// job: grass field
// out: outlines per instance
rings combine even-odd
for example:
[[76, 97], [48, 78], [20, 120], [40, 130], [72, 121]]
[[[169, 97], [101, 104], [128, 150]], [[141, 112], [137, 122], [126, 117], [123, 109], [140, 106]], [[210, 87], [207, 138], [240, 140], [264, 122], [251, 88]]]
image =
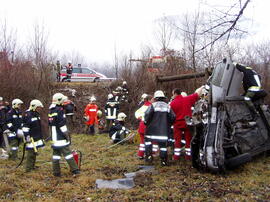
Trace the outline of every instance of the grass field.
[[71, 148], [83, 151], [83, 161], [80, 176], [73, 177], [69, 171], [65, 162], [61, 163], [62, 174], [62, 178], [57, 178], [52, 175], [50, 159], [52, 151], [48, 142], [45, 148], [39, 151], [38, 160], [37, 164], [38, 168], [34, 171], [29, 173], [24, 173], [23, 166], [15, 170], [16, 163], [6, 160], [1, 160], [0, 165], [0, 200], [3, 201], [165, 201], [266, 201], [270, 201], [270, 157], [262, 156], [247, 164], [233, 171], [229, 171], [226, 175], [216, 175], [208, 173], [201, 173], [191, 167], [191, 163], [182, 159], [178, 162], [171, 162], [170, 167], [161, 167], [158, 159], [154, 162], [155, 168], [155, 172], [142, 174], [135, 179], [136, 186], [132, 189], [126, 190], [97, 189], [95, 183], [96, 179], [113, 179], [122, 178], [124, 173], [136, 171], [140, 165], [145, 163], [137, 159], [136, 154], [137, 145], [131, 144], [120, 145], [104, 152], [103, 149], [110, 145], [108, 135], [103, 134], [94, 136], [80, 135], [73, 135]]

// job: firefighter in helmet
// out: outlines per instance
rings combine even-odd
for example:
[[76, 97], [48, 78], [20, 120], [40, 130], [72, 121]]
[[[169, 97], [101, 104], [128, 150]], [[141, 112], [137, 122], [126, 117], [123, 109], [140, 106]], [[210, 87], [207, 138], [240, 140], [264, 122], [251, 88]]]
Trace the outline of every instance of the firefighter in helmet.
[[72, 130], [74, 126], [74, 113], [77, 109], [76, 106], [73, 101], [72, 101], [68, 99], [64, 102], [64, 104], [63, 105], [67, 120], [67, 123], [69, 127], [70, 125]]
[[30, 172], [31, 170], [35, 169], [35, 165], [37, 153], [37, 148], [44, 147], [44, 145], [40, 116], [40, 112], [44, 106], [43, 105], [39, 100], [35, 99], [30, 102], [30, 105], [28, 110], [24, 113], [23, 122], [23, 126], [22, 130], [23, 130], [26, 142], [26, 148], [27, 152], [26, 159], [25, 170], [26, 172]]
[[71, 172], [74, 174], [79, 174], [80, 172], [78, 166], [75, 161], [72, 153], [69, 147], [71, 143], [71, 141], [69, 133], [66, 124], [66, 118], [63, 107], [63, 104], [67, 97], [61, 93], [57, 93], [53, 95], [52, 102], [51, 106], [49, 108], [49, 112], [48, 116], [49, 120], [49, 124], [52, 136], [52, 143], [53, 155], [52, 159], [53, 167], [53, 172], [54, 176], [61, 176], [60, 163], [61, 155], [63, 155], [68, 164], [69, 164]]
[[144, 121], [146, 126], [145, 133], [145, 161], [151, 163], [152, 163], [153, 159], [152, 152], [152, 143], [153, 141], [157, 142], [160, 148], [160, 153], [161, 165], [164, 166], [168, 165], [167, 148], [167, 142], [169, 138], [171, 125], [173, 124], [175, 119], [175, 115], [171, 108], [166, 102], [166, 98], [163, 91], [159, 90], [154, 93], [154, 98], [155, 100], [147, 109], [144, 116]]
[[115, 100], [113, 94], [109, 94], [108, 97], [108, 99], [105, 106], [106, 123], [106, 128], [107, 132], [108, 132], [113, 123], [116, 119], [119, 112], [119, 103], [116, 101]]
[[151, 96], [148, 95], [144, 93], [141, 97], [142, 101], [142, 105], [141, 106], [135, 113], [135, 117], [140, 121], [139, 126], [138, 132], [140, 136], [140, 142], [139, 149], [137, 154], [140, 159], [142, 159], [144, 158], [145, 148], [145, 141], [144, 143], [145, 136], [144, 138], [145, 131], [146, 125], [145, 127], [144, 120], [144, 115], [146, 111], [151, 104], [150, 99], [151, 101]]
[[122, 112], [120, 112], [117, 117], [117, 120], [115, 121], [110, 129], [109, 134], [110, 138], [112, 139], [113, 143], [116, 143], [122, 140], [126, 137], [126, 135], [130, 133], [131, 132], [127, 129], [126, 129], [124, 125], [125, 125], [126, 114]]
[[121, 101], [124, 102], [128, 102], [128, 96], [129, 90], [127, 84], [127, 82], [125, 81], [123, 81], [121, 89]]
[[96, 99], [93, 95], [90, 99], [90, 103], [86, 106], [84, 112], [84, 116], [86, 120], [86, 123], [85, 123], [87, 127], [86, 132], [87, 134], [94, 135], [95, 133], [95, 127], [98, 123], [97, 113], [98, 111], [98, 106], [96, 104]]
[[11, 110], [7, 113], [7, 117], [6, 121], [7, 125], [7, 129], [9, 144], [11, 148], [9, 158], [13, 160], [16, 160], [18, 151], [18, 149], [21, 138], [23, 138], [22, 123], [23, 122], [21, 108], [23, 101], [19, 99], [14, 99], [12, 102], [12, 106]]

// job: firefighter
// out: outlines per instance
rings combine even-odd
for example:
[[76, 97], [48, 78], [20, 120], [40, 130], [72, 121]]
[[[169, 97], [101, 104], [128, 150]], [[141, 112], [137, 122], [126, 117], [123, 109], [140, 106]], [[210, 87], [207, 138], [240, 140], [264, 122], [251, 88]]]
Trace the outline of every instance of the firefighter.
[[42, 133], [40, 116], [40, 112], [43, 107], [43, 105], [40, 100], [35, 99], [30, 102], [30, 106], [28, 110], [25, 113], [23, 119], [23, 126], [22, 130], [23, 130], [26, 142], [26, 152], [27, 150], [26, 158], [25, 171], [28, 172], [35, 169], [35, 165], [37, 153], [37, 148], [44, 147], [43, 135]]
[[120, 103], [121, 99], [121, 93], [122, 89], [121, 86], [119, 86], [115, 89], [116, 90], [112, 92], [112, 93], [114, 97], [114, 101], [117, 102], [118, 102], [118, 105]]
[[4, 146], [4, 140], [3, 133], [6, 129], [6, 115], [8, 111], [8, 109], [3, 101], [3, 97], [0, 97], [0, 148], [3, 148]]
[[127, 82], [125, 81], [123, 81], [121, 89], [121, 101], [124, 102], [128, 102], [128, 96], [129, 90], [128, 89]]
[[68, 65], [67, 63], [66, 68], [67, 77], [66, 78], [67, 82], [71, 82], [71, 78], [73, 70], [73, 66], [71, 61], [68, 61]]
[[145, 120], [146, 129], [145, 130], [145, 161], [151, 163], [153, 159], [152, 152], [152, 141], [153, 141], [157, 142], [160, 148], [160, 153], [161, 165], [164, 166], [168, 165], [167, 150], [167, 143], [170, 131], [171, 126], [173, 123], [175, 119], [175, 115], [168, 104], [165, 102], [166, 98], [164, 94], [161, 90], [159, 90], [154, 93], [154, 99], [155, 101], [150, 105], [146, 111], [144, 116]]
[[57, 82], [60, 82], [60, 76], [62, 68], [62, 67], [59, 60], [57, 60], [56, 65], [56, 74]]
[[126, 137], [126, 135], [130, 133], [130, 131], [129, 130], [125, 128], [124, 123], [125, 125], [125, 118], [127, 117], [125, 113], [121, 112], [118, 115], [116, 120], [113, 124], [109, 131], [109, 135], [112, 140], [113, 143], [116, 143], [122, 140]]
[[67, 121], [67, 124], [70, 124], [72, 127], [73, 129], [74, 125], [74, 113], [77, 109], [75, 104], [70, 100], [69, 99], [65, 101], [63, 106], [64, 108], [65, 113]]
[[174, 98], [170, 105], [176, 116], [176, 118], [175, 122], [173, 126], [174, 134], [174, 154], [173, 159], [175, 160], [179, 160], [182, 150], [181, 145], [182, 135], [184, 135], [185, 139], [185, 159], [190, 161], [191, 157], [191, 152], [190, 145], [191, 139], [192, 137], [189, 129], [186, 123], [185, 118], [187, 116], [192, 116], [192, 112], [191, 108], [199, 98], [201, 95], [203, 87], [201, 87], [195, 91], [195, 93], [185, 97], [181, 95], [181, 90], [177, 88], [172, 91], [173, 97]]
[[99, 134], [104, 133], [105, 126], [105, 122], [103, 118], [102, 117], [103, 114], [101, 110], [98, 110], [97, 112], [98, 124], [98, 128]]
[[114, 94], [109, 94], [108, 97], [108, 99], [105, 106], [106, 125], [106, 128], [107, 132], [108, 132], [113, 123], [116, 119], [119, 112], [119, 104], [115, 99], [113, 95]]
[[245, 92], [244, 97], [245, 100], [249, 108], [253, 114], [253, 115], [257, 115], [257, 112], [254, 106], [253, 101], [255, 101], [266, 96], [267, 94], [261, 87], [261, 79], [257, 72], [252, 69], [251, 67], [240, 64], [233, 62], [235, 63], [233, 63], [238, 70], [243, 73], [243, 87]]
[[140, 121], [139, 126], [138, 132], [140, 136], [140, 142], [139, 149], [137, 154], [140, 160], [144, 158], [145, 148], [144, 136], [145, 130], [144, 117], [145, 112], [147, 109], [151, 104], [150, 99], [151, 101], [151, 97], [149, 95], [145, 94], [143, 94], [141, 98], [142, 98], [143, 102], [143, 104], [135, 113], [135, 117]]
[[6, 131], [8, 134], [9, 146], [10, 144], [11, 149], [9, 157], [12, 160], [16, 160], [17, 158], [18, 149], [20, 141], [21, 138], [25, 136], [23, 136], [22, 125], [23, 121], [22, 116], [21, 107], [23, 103], [23, 101], [19, 99], [14, 99], [12, 102], [12, 108], [7, 114], [6, 122], [7, 128], [8, 131]]
[[53, 155], [52, 159], [53, 169], [53, 175], [59, 177], [61, 176], [60, 163], [61, 155], [63, 155], [70, 167], [71, 172], [76, 175], [80, 173], [78, 166], [75, 161], [72, 153], [69, 147], [71, 143], [71, 139], [66, 125], [66, 118], [63, 107], [63, 103], [68, 98], [61, 93], [57, 93], [53, 95], [52, 103], [50, 107], [49, 108], [49, 115], [48, 113], [49, 120], [49, 124], [52, 136], [52, 143]]
[[84, 111], [85, 119], [87, 120], [85, 124], [86, 124], [87, 127], [86, 132], [87, 134], [94, 135], [95, 133], [95, 127], [98, 123], [97, 113], [98, 111], [98, 106], [96, 104], [96, 99], [93, 95], [90, 99], [90, 103], [86, 106]]

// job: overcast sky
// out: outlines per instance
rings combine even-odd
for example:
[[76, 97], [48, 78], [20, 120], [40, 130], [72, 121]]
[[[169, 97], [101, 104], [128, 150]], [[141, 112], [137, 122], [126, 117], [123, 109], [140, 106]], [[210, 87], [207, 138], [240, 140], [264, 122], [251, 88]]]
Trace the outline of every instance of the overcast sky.
[[[0, 0], [0, 21], [6, 19], [8, 26], [17, 29], [17, 38], [22, 43], [26, 43], [29, 38], [30, 33], [33, 32], [33, 26], [36, 22], [40, 23], [43, 22], [47, 30], [49, 30], [49, 45], [53, 50], [62, 53], [66, 52], [77, 51], [85, 57], [90, 62], [96, 62], [100, 63], [107, 62], [112, 62], [114, 58], [115, 46], [119, 55], [130, 52], [139, 53], [144, 44], [153, 44], [153, 29], [154, 21], [162, 16], [171, 15], [180, 15], [200, 9], [204, 9], [204, 5], [199, 3], [209, 2], [209, 0], [116, 0], [17, 0]], [[257, 31], [256, 40], [263, 39], [268, 39], [270, 32], [270, 11], [270, 0], [252, 0], [244, 14], [245, 17], [252, 19], [249, 24], [251, 31]], [[231, 0], [210, 0], [211, 4], [215, 3], [219, 5]], [[254, 41], [254, 36], [249, 36], [250, 41]]]

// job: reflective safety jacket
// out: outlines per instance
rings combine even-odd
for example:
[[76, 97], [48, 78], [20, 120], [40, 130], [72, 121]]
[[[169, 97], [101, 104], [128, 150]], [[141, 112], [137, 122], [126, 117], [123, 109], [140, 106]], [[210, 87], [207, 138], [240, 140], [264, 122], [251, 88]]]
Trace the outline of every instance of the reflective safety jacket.
[[68, 146], [70, 143], [68, 132], [66, 124], [66, 118], [63, 107], [60, 105], [58, 105], [52, 104], [49, 109], [48, 119], [52, 137], [52, 147], [55, 148], [60, 148]]
[[109, 135], [111, 139], [112, 139], [114, 143], [116, 143], [122, 140], [126, 137], [127, 133], [128, 135], [130, 131], [124, 127], [124, 122], [120, 121], [118, 121], [116, 120], [113, 124], [109, 131]]
[[18, 109], [16, 109], [12, 108], [7, 114], [6, 121], [7, 129], [8, 129], [12, 132], [8, 134], [8, 137], [12, 139], [17, 137], [17, 133], [20, 128], [21, 131], [22, 127], [23, 120], [22, 116], [22, 112]]
[[135, 113], [135, 115], [136, 119], [140, 120], [138, 132], [141, 134], [144, 134], [145, 130], [146, 127], [144, 123], [144, 119], [145, 113], [148, 108], [151, 104], [151, 102], [147, 101], [148, 102], [144, 102], [143, 106], [140, 107]]
[[32, 142], [26, 144], [26, 149], [33, 149], [35, 144], [35, 146], [36, 148], [45, 146], [44, 145], [42, 132], [41, 125], [40, 114], [36, 111], [31, 110], [27, 110], [24, 115], [23, 120], [23, 127], [22, 129], [24, 133], [26, 140], [28, 135], [29, 136], [32, 137], [34, 141], [34, 146]]
[[117, 101], [116, 102], [114, 98], [112, 98], [108, 100], [105, 106], [105, 109], [106, 119], [110, 120], [114, 120], [116, 119], [119, 112], [119, 103]]
[[259, 75], [250, 67], [245, 66], [240, 64], [236, 64], [236, 68], [241, 72], [242, 72], [244, 76], [243, 77], [243, 87], [245, 91], [245, 92], [250, 91], [255, 91], [253, 92], [260, 91], [261, 89], [261, 83]]
[[173, 123], [175, 119], [175, 115], [168, 104], [162, 101], [158, 101], [153, 103], [152, 103], [150, 107], [146, 110], [145, 115], [145, 122], [146, 128], [145, 133], [145, 137], [149, 138], [154, 141], [161, 142], [167, 142], [168, 138], [170, 134], [171, 126]]
[[174, 99], [170, 104], [171, 107], [176, 116], [176, 119], [174, 125], [175, 126], [182, 128], [186, 128], [187, 127], [185, 119], [185, 116], [189, 116], [190, 117], [192, 116], [192, 112], [191, 108], [199, 98], [198, 94], [196, 93], [189, 95], [184, 97], [181, 95], [176, 96]]
[[98, 120], [97, 116], [98, 106], [95, 104], [88, 104], [85, 109], [84, 111], [85, 113], [85, 117], [86, 115], [89, 119], [86, 123], [86, 125], [91, 125], [98, 124]]

